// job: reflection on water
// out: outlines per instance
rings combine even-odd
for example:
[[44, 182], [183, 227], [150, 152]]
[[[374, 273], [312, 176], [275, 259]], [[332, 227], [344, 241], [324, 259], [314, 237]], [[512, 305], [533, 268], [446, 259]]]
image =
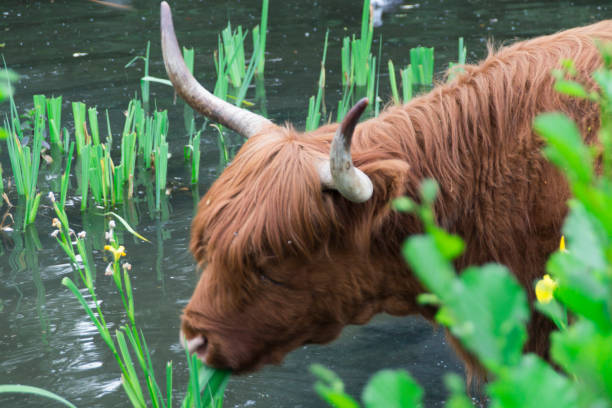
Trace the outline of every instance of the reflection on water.
[[[35, 227], [23, 233], [0, 231], [0, 383], [22, 383], [50, 389], [80, 406], [127, 406], [115, 361], [77, 301], [60, 282], [64, 276], [78, 279], [55, 240], [49, 236], [53, 211], [43, 201]], [[139, 87], [141, 68], [123, 68], [135, 55], [143, 55], [147, 40], [151, 40], [151, 75], [164, 76], [159, 47], [158, 4], [149, 0], [105, 1], [134, 8], [131, 12], [90, 2], [4, 0], [0, 20], [2, 52], [9, 66], [22, 75], [15, 98], [21, 112], [32, 107], [32, 94], [64, 95], [65, 123], [70, 127], [69, 102], [79, 101], [108, 110], [115, 133], [124, 125], [123, 109]], [[129, 233], [122, 236], [132, 268], [132, 280], [138, 321], [147, 338], [158, 373], [163, 373], [165, 361], [173, 360], [176, 389], [180, 390], [186, 379], [183, 353], [178, 343], [179, 316], [197, 280], [188, 246], [190, 224], [200, 193], [204, 192], [220, 171], [215, 130], [207, 128], [202, 139], [201, 183], [192, 190], [189, 185], [189, 169], [181, 157], [186, 140], [182, 105], [173, 106], [170, 89], [157, 85], [151, 87], [151, 105], [169, 109], [170, 129], [169, 195], [163, 198], [161, 213], [155, 213], [155, 197], [148, 174], [140, 171], [135, 201], [115, 210], [152, 242], [138, 242]], [[442, 330], [435, 330], [421, 319], [378, 316], [368, 326], [346, 328], [340, 339], [328, 346], [306, 346], [290, 354], [282, 366], [267, 368], [256, 374], [232, 378], [227, 391], [227, 407], [313, 407], [322, 405], [312, 390], [313, 379], [308, 372], [308, 365], [317, 361], [333, 369], [345, 380], [349, 392], [357, 396], [371, 373], [382, 368], [407, 368], [426, 389], [426, 406], [442, 406], [445, 396], [441, 375], [449, 370], [461, 373], [462, 367], [445, 343]], [[438, 70], [456, 57], [456, 37], [464, 36], [471, 62], [486, 54], [486, 41], [492, 37], [498, 42], [530, 37], [612, 16], [606, 1], [539, 1], [427, 0], [412, 8], [398, 7], [383, 15], [383, 25], [375, 30], [376, 41], [383, 35], [383, 63], [390, 58], [398, 65], [408, 64], [407, 48], [419, 45], [435, 46]], [[304, 126], [308, 97], [316, 92], [325, 28], [330, 27], [326, 101], [328, 110], [334, 110], [338, 100], [340, 38], [358, 30], [362, 3], [337, 0], [315, 2], [271, 0], [266, 78], [256, 82], [250, 97], [255, 109], [280, 123], [290, 120], [299, 128]], [[214, 70], [211, 54], [217, 43], [217, 34], [231, 16], [232, 24], [253, 27], [259, 16], [259, 1], [224, 0], [206, 4], [194, 0], [173, 4], [176, 24], [182, 44], [196, 47], [196, 76], [211, 87]], [[79, 200], [71, 197], [66, 206], [73, 229], [87, 231], [87, 255], [97, 267], [96, 289], [107, 318], [116, 327], [122, 323], [122, 305], [113, 283], [102, 273], [107, 261], [103, 249], [104, 219], [96, 209], [81, 215]], [[23, 396], [0, 396], [0, 406], [41, 406], [41, 400]], [[58, 177], [41, 176], [41, 189], [58, 191]], [[386, 72], [382, 69], [381, 95], [387, 100], [388, 90]], [[54, 161], [44, 174], [57, 174], [59, 160]], [[10, 210], [19, 226], [22, 206]], [[230, 134], [230, 149], [235, 149], [242, 140]], [[3, 148], [0, 159], [5, 170], [10, 168]], [[9, 188], [11, 201], [18, 201]], [[0, 105], [0, 115], [8, 108]]]

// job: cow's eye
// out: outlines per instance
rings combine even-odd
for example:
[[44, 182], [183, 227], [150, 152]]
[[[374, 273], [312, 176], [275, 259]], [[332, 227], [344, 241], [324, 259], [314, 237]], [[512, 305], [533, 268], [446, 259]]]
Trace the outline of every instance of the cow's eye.
[[287, 286], [283, 283], [269, 277], [262, 268], [258, 267], [255, 267], [256, 271], [259, 275], [261, 280], [270, 282], [271, 283], [278, 286], [285, 287]]

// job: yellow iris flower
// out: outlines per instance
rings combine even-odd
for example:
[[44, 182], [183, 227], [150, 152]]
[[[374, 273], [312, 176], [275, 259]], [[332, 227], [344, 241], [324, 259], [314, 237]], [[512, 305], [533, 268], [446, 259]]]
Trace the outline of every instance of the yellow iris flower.
[[553, 299], [553, 295], [554, 291], [557, 286], [557, 282], [551, 278], [548, 274], [545, 274], [542, 279], [537, 282], [535, 288], [536, 296], [537, 300], [541, 303], [549, 303]]
[[559, 250], [561, 252], [568, 252], [566, 248], [565, 241], [565, 239], [563, 235], [562, 236], [560, 241]]
[[126, 248], [122, 245], [117, 248], [115, 248], [109, 245], [105, 245], [104, 249], [113, 253], [115, 262], [119, 261], [119, 260], [122, 256], [126, 256], [125, 249]]

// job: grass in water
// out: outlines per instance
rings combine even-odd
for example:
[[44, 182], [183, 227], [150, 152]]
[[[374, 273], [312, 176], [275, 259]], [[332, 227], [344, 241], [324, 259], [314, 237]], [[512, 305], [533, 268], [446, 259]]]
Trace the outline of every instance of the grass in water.
[[[104, 274], [111, 277], [120, 296], [127, 322], [112, 333], [101, 309], [101, 302], [96, 295], [92, 270], [86, 251], [86, 243], [87, 235], [83, 232], [77, 234], [71, 230], [64, 208], [60, 206], [51, 192], [49, 196], [57, 217], [53, 221], [53, 225], [56, 229], [53, 235], [60, 246], [68, 256], [91, 300], [86, 300], [82, 292], [74, 281], [66, 276], [61, 283], [69, 288], [83, 307], [102, 338], [111, 351], [120, 369], [123, 388], [133, 407], [146, 407], [149, 400], [154, 407], [171, 407], [174, 400], [172, 366], [171, 360], [166, 365], [166, 384], [161, 384], [155, 375], [149, 349], [142, 330], [137, 326], [134, 299], [130, 275], [131, 265], [121, 259], [127, 256], [125, 248], [117, 238], [115, 221], [111, 219], [108, 223], [108, 230], [105, 235], [107, 242], [104, 249], [110, 253], [110, 260]], [[190, 370], [190, 377], [185, 398], [181, 406], [186, 407], [218, 408], [222, 406], [224, 389], [228, 383], [230, 372], [212, 369], [202, 365], [196, 356], [187, 356]], [[110, 213], [116, 218], [135, 236], [142, 238], [118, 214]], [[59, 203], [65, 202], [65, 197], [60, 197]]]

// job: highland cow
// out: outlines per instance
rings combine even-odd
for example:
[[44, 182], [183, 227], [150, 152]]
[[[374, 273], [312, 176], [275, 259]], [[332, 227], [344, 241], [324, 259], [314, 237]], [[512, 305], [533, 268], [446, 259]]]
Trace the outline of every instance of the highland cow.
[[[456, 262], [457, 269], [494, 261], [507, 265], [533, 300], [533, 282], [544, 274], [546, 259], [557, 247], [570, 193], [564, 177], [540, 154], [543, 143], [532, 131], [532, 121], [539, 112], [562, 111], [576, 120], [587, 142], [592, 142], [599, 127], [598, 108], [590, 102], [566, 97], [554, 92], [551, 71], [564, 59], [573, 59], [579, 76], [587, 79], [602, 63], [593, 39], [612, 40], [612, 20], [522, 42], [493, 51], [481, 64], [465, 66], [461, 75], [404, 105], [387, 107], [379, 116], [356, 125], [367, 101], [360, 101], [339, 124], [329, 124], [304, 134], [287, 125], [279, 126], [262, 117], [219, 100], [198, 84], [184, 65], [176, 39], [168, 4], [161, 2], [162, 45], [166, 70], [178, 94], [198, 111], [249, 138], [202, 199], [192, 224], [190, 249], [203, 272], [182, 317], [183, 343], [209, 365], [239, 372], [253, 371], [265, 364], [279, 363], [288, 352], [307, 343], [328, 343], [337, 337], [346, 324], [364, 324], [375, 314], [383, 312], [395, 315], [420, 314], [432, 320], [436, 309], [416, 303], [416, 296], [424, 291], [401, 256], [400, 247], [407, 236], [423, 231], [421, 223], [411, 215], [393, 211], [390, 201], [404, 195], [416, 198], [421, 180], [432, 177], [439, 183], [440, 193], [435, 206], [438, 224], [466, 240], [466, 251]], [[551, 325], [543, 316], [535, 314], [529, 323], [526, 350], [546, 356]], [[455, 344], [470, 369], [478, 366]]]

